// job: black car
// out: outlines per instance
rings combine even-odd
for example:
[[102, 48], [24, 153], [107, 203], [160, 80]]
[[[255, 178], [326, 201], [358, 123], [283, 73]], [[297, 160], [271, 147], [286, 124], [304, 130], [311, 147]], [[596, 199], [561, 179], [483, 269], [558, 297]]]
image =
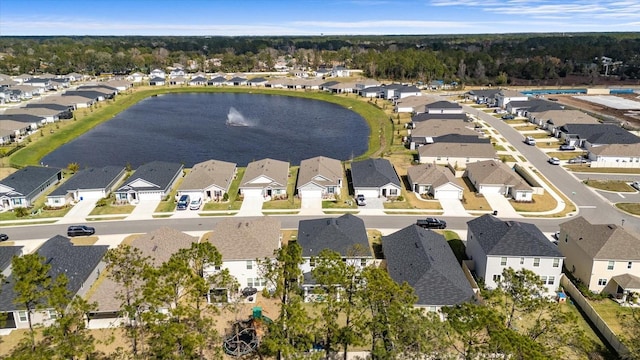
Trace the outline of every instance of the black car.
[[67, 232], [67, 236], [71, 237], [76, 236], [87, 236], [95, 234], [95, 228], [83, 225], [76, 225], [72, 226], [69, 226]]
[[568, 151], [572, 151], [576, 149], [575, 146], [566, 144], [564, 144], [559, 147], [559, 150]]
[[417, 220], [416, 225], [425, 228], [445, 229], [446, 227], [446, 221], [435, 218], [427, 218], [425, 219], [421, 219]]
[[5, 241], [7, 241], [9, 238], [7, 234], [0, 234], [0, 242]]

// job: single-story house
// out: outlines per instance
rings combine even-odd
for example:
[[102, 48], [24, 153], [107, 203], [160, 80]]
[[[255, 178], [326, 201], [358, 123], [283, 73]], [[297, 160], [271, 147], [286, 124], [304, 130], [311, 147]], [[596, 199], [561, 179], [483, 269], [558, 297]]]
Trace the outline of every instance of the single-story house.
[[640, 137], [633, 134], [617, 125], [611, 124], [566, 124], [560, 128], [560, 137], [566, 144], [573, 145], [590, 150], [595, 147], [612, 144], [633, 144], [640, 143]]
[[398, 113], [412, 113], [416, 114], [425, 112], [425, 106], [431, 101], [425, 96], [417, 95], [419, 96], [411, 96], [398, 100], [395, 106], [394, 111]]
[[183, 76], [178, 76], [174, 77], [170, 77], [169, 80], [169, 85], [183, 85], [187, 83], [187, 79]]
[[158, 77], [164, 79], [166, 76], [166, 72], [160, 69], [154, 69], [150, 72], [149, 77], [150, 78]]
[[[410, 130], [410, 135], [408, 139], [410, 149], [415, 149], [422, 145], [434, 143], [434, 138], [446, 135], [457, 135], [470, 136], [476, 139], [479, 139], [480, 134], [470, 127], [467, 126], [470, 124], [459, 120], [431, 120], [414, 123], [414, 128]], [[482, 142], [489, 142], [485, 138]]]
[[237, 172], [237, 168], [235, 163], [228, 162], [217, 160], [209, 160], [196, 164], [192, 169], [185, 177], [178, 189], [178, 196], [188, 195], [192, 198], [199, 198], [205, 201], [221, 201], [225, 193], [228, 193], [230, 186], [235, 177]]
[[147, 200], [161, 200], [169, 194], [171, 189], [182, 173], [183, 168], [182, 164], [173, 163], [158, 161], [154, 161], [141, 166], [126, 180], [124, 185], [119, 188], [115, 191], [116, 200], [125, 202], [134, 203]]
[[463, 176], [469, 179], [470, 183], [475, 187], [477, 192], [484, 195], [491, 194], [499, 194], [512, 197], [516, 201], [529, 202], [533, 200], [533, 188], [512, 169], [505, 164], [495, 160], [487, 160], [467, 164], [465, 172]]
[[230, 79], [225, 82], [226, 85], [234, 86], [238, 86], [247, 85], [247, 79], [242, 77], [237, 77], [237, 76]]
[[400, 196], [402, 187], [401, 182], [393, 166], [389, 160], [380, 158], [372, 158], [351, 163], [351, 177], [355, 195], [363, 195], [366, 197], [376, 198], [380, 197], [387, 198]]
[[500, 91], [500, 89], [484, 89], [480, 90], [471, 90], [465, 94], [465, 98], [470, 99], [479, 104], [487, 104], [493, 106], [496, 102], [496, 96]]
[[210, 86], [220, 86], [224, 85], [226, 81], [227, 81], [225, 77], [221, 76], [217, 76], [207, 81], [207, 85]]
[[165, 77], [151, 77], [149, 80], [149, 85], [152, 86], [164, 86], [166, 83], [166, 81]]
[[38, 196], [45, 192], [49, 188], [59, 183], [62, 179], [62, 170], [58, 168], [50, 167], [27, 166], [6, 177], [0, 181], [0, 211], [9, 210], [19, 207], [30, 207]]
[[450, 164], [458, 169], [464, 168], [470, 163], [480, 161], [497, 159], [496, 151], [491, 143], [451, 143], [439, 142], [418, 147], [419, 163], [434, 163], [442, 165], [446, 165]]
[[633, 144], [612, 144], [593, 147], [588, 151], [588, 157], [591, 161], [590, 167], [623, 167], [636, 168], [640, 167], [640, 143], [635, 143]]
[[501, 279], [503, 271], [507, 268], [515, 270], [527, 269], [538, 275], [543, 282], [549, 296], [554, 294], [559, 286], [562, 273], [564, 256], [552, 242], [533, 224], [515, 221], [503, 221], [489, 214], [468, 221], [466, 254], [473, 263], [473, 268], [478, 277], [484, 280], [485, 286], [489, 289], [495, 289]]
[[244, 196], [259, 197], [266, 199], [287, 199], [287, 184], [289, 173], [289, 163], [287, 162], [267, 158], [261, 160], [255, 161], [248, 164], [239, 187], [240, 194]]
[[207, 84], [207, 80], [206, 77], [202, 76], [197, 76], [192, 78], [191, 78], [188, 83], [188, 85], [193, 86], [200, 86], [205, 85]]
[[47, 196], [47, 205], [54, 207], [60, 207], [65, 205], [72, 201], [95, 200], [107, 197], [123, 179], [127, 173], [125, 167], [111, 166], [106, 166], [101, 168], [90, 168], [82, 170], [67, 180]]
[[437, 200], [444, 199], [457, 199], [462, 200], [463, 196], [463, 187], [456, 183], [454, 176], [448, 168], [430, 163], [411, 166], [407, 171], [407, 175], [408, 181], [412, 190], [419, 195], [424, 194], [428, 194]]
[[539, 99], [532, 99], [524, 101], [511, 101], [506, 105], [505, 110], [509, 113], [514, 114], [519, 116], [528, 117], [530, 113], [537, 113], [549, 111], [554, 110], [562, 110], [565, 108], [560, 104]]
[[[368, 87], [361, 89], [358, 90], [358, 94], [363, 97], [368, 98], [378, 98], [383, 96], [383, 87], [379, 86], [374, 86], [372, 87]], [[358, 86], [357, 82], [355, 86]]]
[[496, 101], [496, 105], [501, 108], [506, 109], [507, 104], [512, 101], [524, 101], [528, 100], [528, 96], [521, 93], [517, 91], [504, 89], [498, 92], [495, 96]]
[[247, 81], [247, 85], [252, 86], [266, 86], [264, 85], [268, 82], [265, 78], [261, 77], [255, 77], [257, 78], [253, 78]]
[[425, 107], [425, 112], [429, 114], [463, 114], [464, 112], [462, 107], [458, 104], [454, 102], [446, 101], [438, 101], [429, 103]]
[[342, 163], [338, 160], [321, 156], [312, 158], [301, 160], [298, 174], [297, 187], [298, 195], [302, 198], [325, 198], [333, 199], [341, 193], [343, 183], [344, 173]]
[[597, 124], [599, 123], [597, 119], [579, 110], [550, 110], [542, 112], [529, 113], [529, 121], [534, 124], [550, 132], [554, 136], [558, 136], [558, 128], [570, 123]]
[[414, 225], [410, 225], [389, 235], [382, 236], [382, 248], [386, 261], [387, 270], [391, 278], [399, 284], [406, 283], [414, 289], [417, 299], [415, 306], [437, 313], [442, 307], [451, 306], [474, 301], [475, 293], [472, 287], [444, 236], [435, 232]]

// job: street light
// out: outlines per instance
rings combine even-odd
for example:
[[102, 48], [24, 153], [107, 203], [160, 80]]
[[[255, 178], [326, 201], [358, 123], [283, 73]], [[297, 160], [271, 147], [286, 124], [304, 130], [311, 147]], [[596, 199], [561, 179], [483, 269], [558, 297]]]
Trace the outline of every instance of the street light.
[[621, 219], [621, 226], [624, 227], [625, 219]]

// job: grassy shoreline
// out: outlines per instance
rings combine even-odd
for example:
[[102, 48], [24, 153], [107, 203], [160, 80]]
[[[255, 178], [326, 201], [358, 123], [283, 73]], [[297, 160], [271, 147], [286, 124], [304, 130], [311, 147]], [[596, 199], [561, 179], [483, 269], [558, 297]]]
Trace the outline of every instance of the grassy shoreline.
[[78, 122], [72, 126], [68, 126], [46, 137], [29, 144], [24, 148], [11, 155], [8, 162], [12, 167], [19, 168], [29, 165], [38, 165], [42, 158], [64, 144], [78, 137], [144, 99], [154, 95], [173, 93], [243, 93], [298, 97], [328, 102], [344, 107], [355, 112], [364, 118], [370, 129], [368, 150], [355, 159], [362, 159], [384, 153], [390, 145], [392, 134], [392, 124], [387, 121], [388, 117], [383, 110], [370, 103], [363, 101], [354, 94], [348, 95], [336, 95], [318, 91], [288, 90], [242, 87], [141, 87], [118, 94], [115, 99], [108, 102], [100, 102], [98, 106], [90, 110], [78, 109], [76, 113], [83, 112], [87, 115], [77, 120], [63, 120]]

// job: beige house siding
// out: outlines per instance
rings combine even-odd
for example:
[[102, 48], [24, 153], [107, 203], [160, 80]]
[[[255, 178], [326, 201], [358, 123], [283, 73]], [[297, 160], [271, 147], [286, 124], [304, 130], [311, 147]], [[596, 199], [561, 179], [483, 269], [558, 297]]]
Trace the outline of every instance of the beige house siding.
[[[560, 251], [565, 257], [565, 261], [564, 261], [566, 269], [585, 284], [589, 285], [589, 289], [591, 290], [592, 272], [593, 263], [590, 256], [579, 246], [577, 245], [576, 240], [571, 238], [563, 231], [561, 231], [559, 236], [558, 245]], [[595, 282], [597, 285], [597, 278]]]

